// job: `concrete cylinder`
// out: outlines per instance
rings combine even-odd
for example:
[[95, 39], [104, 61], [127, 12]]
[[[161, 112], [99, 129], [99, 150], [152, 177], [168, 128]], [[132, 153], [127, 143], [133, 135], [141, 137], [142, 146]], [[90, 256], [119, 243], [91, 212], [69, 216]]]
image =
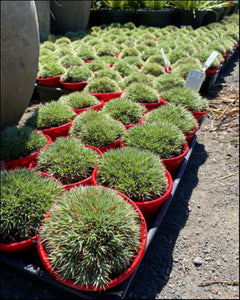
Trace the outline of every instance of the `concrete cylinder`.
[[39, 34], [37, 14], [34, 1], [1, 1], [1, 130], [7, 126], [17, 125], [29, 103], [33, 92], [37, 74], [39, 54]]

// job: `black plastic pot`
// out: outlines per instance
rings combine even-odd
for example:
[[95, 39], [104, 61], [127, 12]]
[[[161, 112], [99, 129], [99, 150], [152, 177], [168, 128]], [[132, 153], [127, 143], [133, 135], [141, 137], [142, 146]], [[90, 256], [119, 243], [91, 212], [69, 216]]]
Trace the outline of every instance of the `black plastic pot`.
[[118, 9], [114, 10], [106, 9], [101, 9], [98, 11], [98, 20], [100, 23], [101, 24], [105, 24], [107, 25], [113, 23], [119, 23], [124, 24], [129, 22], [133, 22], [136, 26], [136, 19], [135, 21], [136, 14], [134, 10], [122, 10]]
[[201, 26], [202, 26], [206, 13], [206, 11], [197, 10], [194, 15], [194, 13], [193, 10], [191, 10], [175, 8], [174, 14], [173, 17], [173, 24], [178, 27], [180, 27], [183, 25], [190, 25], [195, 29]]
[[204, 26], [209, 24], [210, 23], [214, 22], [218, 22], [222, 20], [224, 16], [225, 10], [224, 12], [224, 8], [216, 8], [212, 11], [207, 11], [207, 12], [203, 20], [203, 21], [202, 25]]
[[166, 8], [167, 9], [157, 10], [137, 10], [136, 14], [136, 18], [137, 26], [143, 25], [148, 26], [160, 27], [161, 28], [172, 24], [173, 20], [174, 11], [175, 10]]

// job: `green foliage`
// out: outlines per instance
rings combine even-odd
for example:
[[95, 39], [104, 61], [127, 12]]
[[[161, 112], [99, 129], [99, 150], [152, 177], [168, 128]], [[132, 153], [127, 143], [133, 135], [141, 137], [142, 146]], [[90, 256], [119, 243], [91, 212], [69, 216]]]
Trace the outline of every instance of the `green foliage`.
[[104, 56], [116, 56], [119, 52], [119, 50], [113, 45], [109, 43], [108, 43], [106, 44], [105, 44], [97, 50], [97, 54], [99, 57]]
[[177, 105], [169, 104], [171, 105], [164, 105], [147, 113], [145, 116], [144, 122], [147, 123], [166, 121], [177, 126], [184, 134], [188, 133], [196, 129], [197, 125], [196, 120], [192, 114], [191, 112], [190, 112], [182, 106], [180, 105], [175, 106]]
[[44, 176], [39, 173], [31, 171], [27, 168], [5, 171], [1, 171], [1, 215], [0, 222], [1, 226], [0, 237], [2, 243], [12, 243], [22, 241], [33, 237], [38, 234], [42, 219], [43, 219], [54, 202], [57, 202], [62, 192], [62, 186], [51, 178]]
[[118, 58], [114, 56], [101, 56], [101, 60], [107, 63], [108, 64], [112, 64], [118, 61]]
[[122, 88], [122, 89], [126, 89], [130, 84], [138, 82], [139, 83], [143, 83], [151, 87], [153, 87], [154, 79], [155, 81], [156, 77], [152, 75], [148, 74], [143, 74], [145, 73], [137, 72], [139, 73], [134, 73], [126, 77], [119, 83]]
[[189, 56], [185, 51], [184, 53], [181, 49], [177, 48], [168, 53], [168, 58], [171, 63], [172, 64], [173, 64], [178, 60], [184, 57], [188, 57]]
[[[160, 66], [165, 66], [165, 62], [162, 54], [154, 54], [156, 55], [151, 55], [146, 61], [147, 65], [149, 63], [156, 63], [162, 65]], [[170, 61], [168, 60], [167, 59], [168, 65], [170, 65]]]
[[103, 77], [101, 78], [97, 78], [91, 79], [85, 88], [84, 91], [91, 93], [107, 93], [120, 92], [121, 90], [121, 89], [116, 81], [107, 77]]
[[34, 152], [38, 151], [46, 145], [48, 141], [44, 134], [40, 132], [35, 129], [25, 126], [21, 127], [12, 126], [8, 126], [1, 130], [1, 140], [0, 157], [1, 161], [9, 161], [21, 158], [29, 155]]
[[[204, 65], [210, 55], [211, 55], [212, 51], [213, 50], [205, 50], [207, 49], [200, 51], [195, 53], [193, 56], [194, 57], [198, 59], [202, 64], [203, 65]], [[213, 60], [209, 67], [209, 69], [214, 69], [218, 67], [220, 63], [223, 59], [221, 53], [220, 55], [219, 51], [217, 57]]]
[[108, 68], [108, 64], [101, 59], [96, 59], [91, 62], [87, 64], [87, 67], [93, 72], [98, 71], [103, 69]]
[[181, 130], [177, 126], [166, 121], [160, 121], [162, 122], [146, 123], [142, 124], [132, 127], [125, 132], [122, 137], [122, 141], [126, 147], [132, 147], [136, 148], [140, 150], [146, 150], [158, 155], [161, 159], [175, 157], [183, 153], [183, 149], [185, 142], [185, 137]]
[[132, 56], [127, 56], [122, 59], [122, 60], [127, 63], [131, 65], [133, 65], [137, 67], [142, 67], [144, 63], [142, 59], [140, 57]]
[[159, 54], [159, 50], [156, 46], [155, 48], [153, 47], [149, 48], [148, 48], [145, 50], [140, 54], [140, 58], [144, 61], [146, 61], [150, 56], [154, 55]]
[[47, 147], [38, 155], [37, 163], [34, 169], [40, 171], [50, 174], [59, 180], [63, 184], [69, 184], [81, 181], [89, 177], [94, 169], [97, 165], [99, 160], [99, 154], [94, 150], [90, 148], [84, 147], [80, 140], [72, 137], [67, 138], [63, 137], [59, 137], [54, 141]]
[[47, 78], [57, 76], [63, 74], [65, 71], [65, 69], [60, 63], [56, 62], [51, 62], [51, 61], [48, 63], [41, 64], [41, 66], [38, 73], [38, 77], [41, 78]]
[[169, 1], [167, 0], [160, 0], [162, 1], [156, 0], [147, 0], [143, 1], [146, 7], [151, 9], [152, 10], [161, 10], [167, 5]]
[[123, 79], [122, 78], [119, 73], [115, 70], [111, 68], [106, 68], [95, 72], [93, 75], [92, 79], [99, 78], [107, 77], [108, 78], [115, 80], [115, 81], [121, 83], [119, 82]]
[[61, 38], [57, 38], [55, 41], [55, 44], [58, 45], [66, 45], [64, 44], [69, 45], [71, 44], [71, 40], [67, 37], [59, 37]]
[[37, 109], [33, 115], [26, 120], [25, 125], [28, 126], [36, 128], [41, 130], [43, 129], [47, 129], [57, 127], [65, 124], [71, 121], [75, 116], [75, 114], [72, 108], [68, 105], [53, 100], [41, 106]]
[[75, 283], [81, 285], [92, 285], [96, 288], [105, 286], [110, 281], [127, 269], [131, 264], [136, 254], [139, 250], [141, 238], [141, 226], [138, 214], [131, 204], [124, 200], [116, 192], [111, 190], [93, 186], [74, 188], [63, 194], [60, 202], [54, 208], [51, 212], [50, 216], [44, 220], [43, 227], [40, 234], [41, 241], [42, 241], [49, 258], [50, 263], [54, 270], [64, 279], [68, 278], [74, 280]]
[[120, 60], [114, 64], [113, 69], [119, 72], [119, 74], [123, 77], [125, 77], [133, 73], [137, 73], [138, 72], [138, 68], [135, 66], [130, 64], [125, 61], [121, 60]]
[[221, 1], [203, 0], [200, 1], [196, 0], [183, 0], [185, 1], [177, 0], [170, 0], [170, 3], [175, 7], [183, 9], [194, 10], [210, 10], [214, 8], [220, 7], [224, 7], [226, 1]]
[[97, 147], [97, 148], [105, 146], [110, 144], [116, 141], [123, 134], [124, 130], [123, 126], [112, 118], [112, 117], [107, 114], [100, 111], [91, 110], [87, 110], [76, 117], [73, 121], [72, 125], [69, 130], [70, 136], [78, 138], [82, 141], [82, 143]]
[[153, 88], [143, 83], [139, 82], [135, 82], [135, 83], [130, 84], [124, 91], [121, 97], [132, 101], [134, 102], [143, 103], [156, 103], [160, 101], [159, 98], [158, 92]]
[[66, 71], [61, 77], [60, 80], [64, 82], [74, 83], [79, 82], [87, 81], [93, 74], [93, 73], [86, 65], [80, 66], [74, 65], [76, 66], [72, 66], [68, 69]]
[[66, 45], [59, 47], [54, 51], [54, 53], [57, 57], [62, 58], [63, 56], [71, 54], [74, 55], [74, 53], [73, 49], [68, 46], [64, 46]]
[[141, 119], [145, 111], [145, 110], [144, 106], [143, 106], [138, 103], [132, 102], [127, 99], [119, 98], [115, 98], [117, 99], [112, 99], [112, 100], [105, 103], [102, 112], [109, 114], [113, 119], [118, 120], [124, 124], [125, 125], [133, 124], [136, 123], [140, 122]]
[[184, 64], [179, 64], [175, 69], [174, 67], [172, 73], [186, 80], [186, 79], [188, 75], [190, 70], [193, 69], [202, 72], [203, 70], [202, 66], [197, 63], [182, 63]]
[[96, 52], [93, 49], [83, 48], [80, 47], [77, 51], [76, 55], [80, 57], [81, 59], [85, 61], [86, 60], [92, 60], [97, 58]]
[[121, 53], [119, 57], [122, 59], [122, 58], [132, 56], [130, 57], [135, 57], [139, 56], [140, 52], [135, 48], [128, 47], [124, 49]]
[[64, 56], [59, 60], [59, 61], [62, 66], [66, 68], [68, 67], [75, 66], [80, 66], [84, 65], [84, 61], [79, 57], [72, 55], [74, 54], [69, 54]]
[[187, 109], [193, 111], [199, 112], [204, 111], [208, 109], [208, 103], [207, 99], [203, 98], [199, 93], [191, 89], [185, 88], [175, 88], [168, 91], [161, 92], [161, 96], [167, 101], [173, 104], [178, 105], [178, 104], [183, 106]]
[[100, 104], [100, 102], [95, 96], [83, 91], [75, 91], [66, 95], [62, 95], [58, 100], [58, 102], [68, 105], [73, 109], [78, 109], [90, 107], [95, 106]]
[[98, 168], [96, 180], [99, 185], [110, 187], [121, 192], [126, 195], [134, 201], [139, 202], [145, 202], [150, 201], [162, 196], [166, 191], [168, 187], [168, 183], [163, 164], [157, 155], [147, 151], [143, 151], [130, 147], [111, 150], [104, 153], [100, 161]]
[[53, 53], [53, 51], [47, 48], [41, 47], [40, 46], [39, 53], [40, 58], [41, 56], [52, 55]]
[[146, 62], [142, 68], [141, 71], [142, 72], [145, 74], [149, 74], [154, 76], [157, 77], [162, 75], [165, 74], [165, 70], [164, 67], [157, 63], [148, 63]]
[[168, 74], [165, 74], [155, 79], [154, 84], [154, 88], [158, 91], [161, 96], [162, 91], [167, 91], [173, 88], [180, 87], [184, 87], [185, 82], [183, 78], [176, 75], [172, 73]]

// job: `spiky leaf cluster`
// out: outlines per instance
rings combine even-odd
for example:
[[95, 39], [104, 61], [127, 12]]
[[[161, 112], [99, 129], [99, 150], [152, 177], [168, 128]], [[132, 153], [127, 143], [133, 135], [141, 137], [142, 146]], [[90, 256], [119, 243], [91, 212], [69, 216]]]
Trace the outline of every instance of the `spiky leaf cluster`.
[[38, 151], [46, 145], [48, 140], [44, 134], [30, 127], [25, 126], [19, 127], [13, 126], [9, 126], [0, 131], [1, 136], [0, 161], [8, 161], [18, 159], [29, 155], [34, 152]]
[[75, 66], [71, 66], [61, 77], [60, 80], [64, 82], [74, 83], [79, 82], [87, 81], [93, 74], [93, 72], [86, 66], [85, 65], [81, 66], [73, 65]]
[[39, 107], [31, 117], [26, 120], [25, 124], [26, 126], [30, 126], [41, 130], [55, 127], [63, 125], [71, 121], [75, 116], [75, 114], [72, 108], [68, 105], [55, 101], [51, 101]]
[[113, 69], [119, 72], [119, 74], [123, 77], [125, 77], [133, 73], [137, 73], [138, 72], [138, 68], [135, 66], [130, 64], [125, 61], [121, 60], [120, 60], [114, 64]]
[[123, 50], [121, 53], [119, 57], [122, 59], [125, 57], [130, 57], [128, 56], [134, 57], [138, 57], [140, 53], [136, 48], [128, 47], [124, 49]]
[[76, 55], [80, 57], [81, 59], [85, 61], [86, 60], [92, 60], [97, 58], [96, 52], [93, 49], [83, 48], [80, 47], [77, 52]]
[[87, 85], [84, 90], [85, 92], [94, 93], [106, 93], [121, 92], [121, 89], [116, 81], [107, 77], [104, 77], [100, 78], [96, 78], [91, 80]]
[[[198, 59], [199, 59], [199, 60], [202, 64], [203, 66], [204, 64], [207, 60], [210, 55], [211, 55], [212, 51], [213, 50], [203, 50], [198, 52], [197, 52], [192, 56], [194, 57]], [[209, 67], [209, 69], [214, 69], [218, 67], [220, 63], [220, 61], [224, 60], [223, 59], [222, 56], [218, 51], [218, 54], [216, 58], [212, 61]]]
[[123, 79], [120, 83], [120, 85], [124, 90], [133, 83], [139, 82], [137, 83], [143, 83], [151, 87], [153, 87], [154, 79], [155, 81], [156, 77], [152, 75], [143, 73], [141, 72], [137, 72], [139, 73], [135, 73], [131, 74]]
[[67, 278], [73, 280], [76, 284], [104, 288], [108, 283], [112, 279], [119, 275], [129, 267], [139, 249], [141, 240], [141, 228], [139, 216], [131, 204], [124, 200], [114, 191], [97, 187], [90, 186], [74, 188], [63, 194], [61, 201], [52, 210], [49, 218], [45, 219], [43, 225], [40, 236], [46, 250], [50, 263], [53, 268], [63, 279]]
[[115, 98], [117, 99], [113, 99], [110, 101], [106, 102], [102, 110], [102, 112], [109, 114], [112, 118], [118, 120], [124, 124], [125, 125], [133, 124], [139, 122], [140, 122], [141, 119], [145, 111], [145, 107], [138, 103], [127, 100], [129, 99], [119, 98]]
[[123, 134], [124, 130], [123, 126], [107, 114], [100, 111], [91, 110], [87, 110], [76, 117], [73, 121], [72, 125], [69, 130], [70, 136], [78, 138], [82, 141], [82, 143], [94, 146], [98, 148], [108, 145], [116, 141]]
[[161, 96], [167, 101], [173, 104], [177, 105], [179, 104], [183, 106], [187, 109], [191, 111], [195, 111], [198, 112], [204, 111], [208, 109], [208, 103], [207, 99], [203, 98], [199, 93], [191, 89], [187, 88], [175, 88], [168, 91], [161, 92]]
[[124, 62], [128, 62], [126, 63], [131, 64], [138, 67], [142, 67], [144, 63], [142, 59], [140, 57], [136, 56], [126, 56], [122, 59]]
[[66, 68], [68, 67], [77, 66], [81, 66], [85, 63], [84, 62], [81, 58], [76, 56], [72, 54], [68, 54], [68, 55], [63, 56], [59, 61], [62, 66]]
[[65, 72], [65, 68], [58, 62], [51, 62], [51, 61], [48, 63], [41, 64], [41, 66], [38, 73], [38, 77], [41, 78], [46, 78], [55, 76], [63, 74]]
[[161, 96], [161, 91], [167, 91], [174, 88], [179, 87], [184, 87], [185, 82], [183, 78], [171, 73], [172, 74], [165, 74], [155, 79], [153, 87], [158, 91]]
[[59, 102], [69, 105], [72, 109], [78, 109], [90, 107], [95, 106], [100, 104], [100, 102], [95, 96], [83, 91], [76, 91], [65, 95], [61, 96], [58, 101]]
[[66, 55], [72, 55], [70, 54], [74, 55], [74, 53], [73, 49], [68, 46], [64, 45], [63, 46], [59, 46], [54, 52], [54, 53], [58, 58], [59, 56], [59, 59]]
[[111, 150], [104, 153], [100, 161], [98, 168], [96, 180], [98, 184], [112, 188], [121, 192], [126, 195], [134, 201], [141, 202], [145, 202], [150, 201], [162, 196], [166, 191], [168, 187], [168, 183], [164, 168], [162, 163], [158, 156], [148, 151], [144, 151], [129, 147]]
[[1, 201], [0, 236], [1, 242], [8, 243], [22, 241], [34, 237], [38, 232], [42, 220], [54, 202], [58, 201], [59, 196], [62, 192], [62, 186], [51, 178], [44, 176], [39, 173], [30, 170], [26, 168], [6, 171], [1, 171]]
[[44, 172], [51, 175], [59, 180], [63, 184], [69, 184], [81, 181], [89, 177], [96, 166], [97, 166], [99, 158], [99, 154], [94, 150], [90, 148], [85, 147], [83, 143], [78, 139], [72, 137], [68, 138], [63, 137], [59, 137], [41, 152], [38, 156], [37, 163], [34, 169]]
[[151, 123], [155, 122], [166, 121], [172, 124], [174, 124], [185, 134], [190, 132], [196, 129], [197, 125], [196, 120], [192, 114], [191, 112], [190, 112], [182, 106], [180, 105], [175, 106], [177, 105], [169, 104], [171, 105], [164, 105], [147, 113], [144, 118], [145, 123]]
[[129, 129], [123, 134], [122, 139], [123, 142], [126, 147], [132, 147], [136, 148], [140, 150], [146, 150], [151, 152], [157, 155], [161, 158], [169, 158], [177, 156], [183, 152], [183, 148], [185, 143], [185, 137], [181, 130], [177, 126], [166, 121], [157, 122], [137, 125]]
[[197, 63], [192, 62], [194, 63], [189, 62], [191, 63], [186, 63], [180, 64], [175, 68], [173, 68], [172, 73], [186, 80], [187, 77], [191, 69], [193, 69], [202, 72], [203, 70], [202, 66]]
[[56, 45], [70, 45], [71, 44], [71, 40], [67, 37], [66, 36], [62, 36], [62, 37], [56, 39], [55, 42]]
[[108, 64], [102, 60], [100, 59], [96, 59], [94, 60], [87, 65], [89, 69], [93, 72], [107, 68], [108, 68]]
[[122, 78], [119, 73], [119, 72], [111, 68], [105, 68], [103, 69], [102, 69], [98, 71], [97, 71], [93, 74], [92, 79], [98, 78], [107, 77], [116, 81], [117, 82], [121, 82]]
[[107, 43], [97, 50], [96, 54], [100, 57], [103, 56], [114, 56], [118, 54], [119, 52], [119, 50], [113, 45], [109, 43]]
[[135, 82], [135, 83], [130, 84], [124, 91], [121, 97], [127, 99], [128, 99], [134, 102], [143, 103], [156, 103], [160, 101], [159, 98], [158, 92], [153, 88], [143, 83], [139, 82]]
[[141, 70], [144, 74], [149, 74], [154, 76], [157, 77], [162, 75], [165, 74], [165, 71], [163, 66], [157, 63], [145, 63]]
[[183, 57], [188, 57], [189, 55], [185, 52], [184, 52], [180, 49], [177, 48], [168, 53], [168, 58], [171, 64], [175, 63], [178, 60]]

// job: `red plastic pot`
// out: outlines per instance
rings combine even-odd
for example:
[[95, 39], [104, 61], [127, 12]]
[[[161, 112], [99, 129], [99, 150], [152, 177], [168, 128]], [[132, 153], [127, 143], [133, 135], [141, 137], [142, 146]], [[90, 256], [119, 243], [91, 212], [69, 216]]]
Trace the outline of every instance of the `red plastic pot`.
[[196, 128], [192, 131], [188, 133], [186, 133], [184, 134], [186, 138], [186, 140], [189, 144], [191, 142], [194, 135], [197, 131], [199, 129], [199, 125], [197, 119], [196, 122]]
[[125, 125], [126, 129], [128, 129], [135, 126], [139, 124], [143, 124], [144, 122], [145, 116], [143, 116], [139, 122], [127, 125]]
[[64, 82], [60, 80], [60, 84], [64, 89], [69, 90], [77, 91], [81, 91], [86, 87], [87, 83], [87, 81], [79, 82], [74, 83]]
[[[154, 199], [150, 201], [144, 202], [138, 202], [134, 201], [134, 202], [139, 208], [142, 212], [144, 216], [147, 221], [151, 219], [164, 202], [168, 199], [172, 191], [173, 187], [173, 180], [171, 174], [165, 169], [166, 176], [168, 180], [168, 187], [165, 193], [161, 197]], [[93, 172], [92, 179], [92, 185], [97, 186], [99, 186], [96, 181], [98, 167], [96, 167]]]
[[112, 99], [116, 98], [120, 98], [123, 92], [122, 90], [121, 92], [105, 93], [89, 93], [92, 95], [96, 97], [97, 97], [98, 100], [103, 100], [101, 101], [107, 102], [111, 100]]
[[225, 60], [232, 52], [233, 51], [229, 51], [223, 54], [222, 55]]
[[40, 151], [44, 150], [44, 149], [52, 143], [52, 138], [49, 136], [45, 134], [45, 135], [47, 139], [48, 140], [46, 145], [38, 151], [34, 152], [29, 155], [25, 157], [20, 158], [15, 160], [7, 161], [3, 161], [3, 165], [6, 170], [8, 170], [16, 168], [28, 168], [29, 164], [36, 158]]
[[220, 62], [217, 68], [209, 69], [205, 70], [205, 74], [208, 75], [212, 75], [216, 73], [216, 71], [220, 69], [221, 64]]
[[[40, 130], [41, 131], [46, 135], [49, 135], [52, 139], [53, 141], [57, 139], [56, 138], [64, 136], [67, 136], [69, 132], [69, 130], [72, 124], [73, 120], [63, 125], [46, 129]], [[75, 112], [75, 116], [77, 115]]]
[[168, 171], [169, 171], [171, 175], [174, 175], [175, 173], [178, 169], [182, 163], [182, 162], [184, 158], [187, 154], [189, 150], [189, 147], [187, 141], [184, 145], [184, 152], [180, 155], [172, 158], [168, 158], [166, 159], [162, 158], [161, 160], [165, 166]]
[[104, 105], [106, 103], [102, 100], [98, 100], [100, 101], [100, 104], [90, 107], [78, 109], [74, 109], [74, 112], [77, 114], [79, 114], [89, 109], [98, 110], [96, 111], [100, 110]]
[[[41, 229], [40, 230], [40, 234], [37, 238], [37, 246], [39, 255], [45, 269], [56, 279], [63, 284], [75, 289], [79, 290], [88, 291], [99, 291], [109, 289], [114, 287], [118, 285], [128, 278], [138, 267], [142, 260], [146, 248], [147, 240], [147, 225], [144, 217], [141, 211], [135, 203], [129, 198], [125, 195], [116, 190], [119, 195], [123, 197], [123, 199], [131, 204], [138, 213], [140, 218], [141, 224], [141, 244], [139, 250], [134, 259], [130, 267], [115, 278], [109, 281], [107, 285], [101, 288], [101, 287], [96, 288], [91, 285], [85, 286], [87, 285], [79, 285], [75, 284], [73, 280], [69, 279], [61, 279], [59, 275], [52, 267], [49, 261], [48, 256], [40, 239]], [[45, 218], [50, 217], [51, 213], [51, 209], [48, 213]], [[109, 188], [101, 187], [107, 189]]]
[[200, 122], [201, 118], [206, 114], [209, 112], [207, 110], [200, 112], [198, 112], [189, 110], [187, 111], [191, 112], [194, 117], [195, 117], [198, 122]]
[[171, 73], [172, 71], [172, 70], [171, 66], [168, 66], [168, 70], [166, 66], [164, 66], [164, 69], [166, 73]]
[[[63, 185], [59, 180], [49, 174], [41, 172], [40, 172], [36, 170], [36, 172], [38, 172], [44, 174], [46, 176], [54, 178], [54, 180], [58, 181], [63, 187], [65, 191], [66, 191], [74, 187], [80, 186], [86, 186], [91, 184], [92, 180], [92, 175], [85, 179], [71, 184], [67, 184]], [[90, 148], [97, 152], [100, 156], [102, 156], [102, 152], [97, 148], [93, 146], [89, 145], [84, 145], [85, 147]], [[30, 163], [29, 168], [31, 170], [35, 167], [37, 163], [37, 158]]]
[[60, 80], [60, 79], [62, 75], [63, 74], [47, 78], [42, 78], [36, 77], [36, 79], [39, 83], [40, 85], [52, 87], [61, 87]]
[[145, 107], [147, 111], [148, 112], [161, 106], [163, 104], [161, 102], [158, 102], [154, 103], [139, 103], [144, 106], [145, 106]]

